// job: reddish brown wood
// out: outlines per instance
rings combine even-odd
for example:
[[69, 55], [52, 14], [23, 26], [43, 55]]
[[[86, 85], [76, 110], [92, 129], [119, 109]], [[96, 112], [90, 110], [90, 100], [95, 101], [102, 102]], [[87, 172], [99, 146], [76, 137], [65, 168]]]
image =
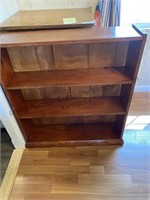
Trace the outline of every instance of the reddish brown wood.
[[13, 78], [14, 74], [13, 66], [12, 65], [8, 54], [7, 49], [3, 49], [5, 48], [1, 49], [1, 58], [0, 73], [1, 73], [0, 76], [1, 74], [0, 78], [1, 82], [2, 82], [7, 85], [8, 80], [11, 80]]
[[[34, 147], [39, 146], [61, 146], [70, 145], [75, 144], [73, 145], [86, 144], [101, 144], [99, 143], [105, 144], [110, 142], [111, 144], [115, 142], [115, 140], [119, 141], [118, 139], [119, 137], [117, 129], [117, 125], [114, 123], [99, 123], [95, 124], [80, 124], [60, 125], [54, 125], [40, 126], [36, 126], [32, 125], [29, 132], [30, 137], [29, 138], [27, 142], [27, 146], [29, 147], [30, 146]], [[28, 123], [29, 120], [25, 121]]]
[[[44, 10], [46, 9], [36, 10], [26, 10], [20, 11], [16, 13], [12, 16], [4, 21], [1, 25], [3, 31], [16, 30], [27, 30], [36, 29], [34, 30], [41, 29], [53, 29], [60, 28], [79, 27], [89, 27], [94, 26], [94, 18], [92, 10], [92, 6], [88, 8], [83, 8], [63, 9], [52, 9]], [[74, 18], [76, 19], [76, 23], [71, 24], [64, 24], [63, 22], [63, 18]]]
[[45, 100], [27, 101], [23, 102], [22, 106], [18, 112], [18, 117], [21, 118], [33, 118], [50, 117], [71, 116], [76, 116], [97, 115], [111, 115], [116, 114], [120, 115], [125, 114], [125, 111], [121, 104], [119, 97], [102, 97], [100, 98], [88, 98], [68, 99], [61, 99]]
[[115, 85], [122, 84], [131, 84], [132, 82], [129, 78], [122, 73], [112, 68], [103, 68], [99, 69], [78, 69], [70, 70], [50, 71], [30, 72], [21, 72], [15, 73], [13, 79], [9, 80], [9, 84], [8, 82], [7, 87], [9, 89], [16, 89], [35, 88], [45, 87], [52, 86], [50, 87], [75, 86], [79, 86], [100, 85], [106, 85], [117, 84]]
[[125, 70], [126, 74], [128, 74], [132, 80], [135, 80], [136, 76], [135, 77], [135, 72], [138, 62], [138, 60], [140, 53], [142, 42], [143, 41], [131, 41], [129, 44], [127, 57]]
[[7, 47], [26, 46], [47, 45], [62, 44], [83, 43], [105, 42], [118, 41], [127, 41], [138, 40], [142, 40], [142, 36], [135, 31], [132, 27], [111, 27], [107, 28], [94, 28], [76, 29], [54, 30], [31, 31], [21, 32], [14, 32], [2, 33], [1, 35], [0, 42], [2, 47]]
[[[97, 29], [96, 28], [88, 29], [77, 29], [63, 30], [15, 32], [9, 33], [2, 33], [1, 42], [3, 47], [14, 47], [13, 49], [9, 48], [11, 63], [6, 49], [2, 51], [2, 84], [20, 126], [24, 134], [28, 147], [35, 147], [73, 145], [94, 144], [123, 144], [122, 135], [132, 96], [135, 82], [146, 38], [141, 32], [137, 32], [132, 28], [113, 27]], [[63, 97], [56, 94], [64, 88]], [[69, 48], [64, 50], [63, 47]], [[77, 95], [73, 98], [73, 94]], [[60, 55], [53, 55], [58, 53]], [[22, 52], [28, 52], [27, 54]]]
[[115, 122], [116, 120], [116, 116], [114, 115], [101, 115], [97, 116], [83, 116], [67, 117], [57, 117], [41, 118], [34, 118], [32, 119], [32, 123], [35, 125], [43, 125], [60, 124], [78, 124], [83, 123], [81, 124], [92, 123], [98, 123]]

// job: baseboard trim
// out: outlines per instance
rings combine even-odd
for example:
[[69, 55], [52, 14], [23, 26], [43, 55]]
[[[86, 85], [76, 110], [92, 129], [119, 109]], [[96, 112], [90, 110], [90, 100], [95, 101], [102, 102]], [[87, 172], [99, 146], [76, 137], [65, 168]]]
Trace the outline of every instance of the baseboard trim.
[[150, 92], [150, 85], [144, 85], [140, 86], [136, 85], [134, 91], [135, 92]]
[[17, 173], [20, 163], [23, 153], [24, 149], [16, 149], [14, 150], [12, 155], [8, 166], [4, 177], [0, 188], [0, 199], [3, 200], [8, 200], [12, 190]]

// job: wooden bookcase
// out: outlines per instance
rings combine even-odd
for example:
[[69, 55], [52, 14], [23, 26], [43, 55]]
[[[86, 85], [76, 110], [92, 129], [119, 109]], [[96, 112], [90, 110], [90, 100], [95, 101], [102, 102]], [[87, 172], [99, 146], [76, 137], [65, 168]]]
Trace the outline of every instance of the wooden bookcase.
[[136, 79], [141, 58], [147, 36], [135, 27], [111, 27], [109, 28], [88, 28], [53, 30], [23, 31], [1, 33], [1, 55], [2, 59], [1, 72], [1, 84], [13, 110], [19, 125], [25, 138], [27, 147], [39, 147], [71, 145], [116, 144], [123, 144], [122, 137]]

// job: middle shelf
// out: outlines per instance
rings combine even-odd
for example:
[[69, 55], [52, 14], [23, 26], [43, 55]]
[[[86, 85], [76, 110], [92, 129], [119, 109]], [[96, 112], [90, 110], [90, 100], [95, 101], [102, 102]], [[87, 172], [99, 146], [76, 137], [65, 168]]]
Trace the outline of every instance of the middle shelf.
[[120, 73], [119, 67], [117, 67], [118, 69], [119, 70], [117, 70], [113, 68], [98, 68], [80, 69], [62, 70], [42, 71], [19, 72], [15, 72], [12, 77], [6, 84], [7, 89], [11, 90], [20, 89], [38, 88], [43, 87], [47, 87], [52, 86], [50, 87], [77, 86], [97, 85], [124, 84], [130, 84], [133, 82], [131, 79], [121, 72]]
[[112, 114], [120, 115], [125, 114], [125, 109], [121, 101], [121, 97], [93, 97], [91, 98], [76, 98], [60, 99], [38, 100], [34, 100], [24, 101], [20, 108], [18, 110], [18, 117], [21, 119], [33, 118], [50, 117], [59, 117], [76, 116], [80, 116], [101, 115], [114, 115]]

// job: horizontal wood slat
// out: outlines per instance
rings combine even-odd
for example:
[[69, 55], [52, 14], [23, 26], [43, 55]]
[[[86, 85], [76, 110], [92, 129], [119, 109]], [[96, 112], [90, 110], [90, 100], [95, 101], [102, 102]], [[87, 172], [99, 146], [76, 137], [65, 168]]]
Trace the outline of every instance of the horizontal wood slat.
[[102, 97], [98, 98], [86, 98], [66, 99], [61, 99], [41, 100], [37, 100], [25, 101], [22, 106], [18, 112], [18, 117], [21, 118], [33, 118], [50, 117], [77, 116], [104, 115], [111, 115], [116, 114], [120, 115], [125, 114], [125, 111], [120, 101], [120, 97]]
[[122, 73], [112, 68], [102, 68], [100, 69], [78, 69], [66, 70], [50, 71], [46, 71], [26, 72], [19, 72], [15, 73], [13, 78], [8, 82], [7, 88], [10, 89], [19, 89], [47, 87], [52, 86], [50, 87], [69, 86], [82, 86], [97, 85], [101, 85], [122, 84], [129, 84], [133, 82], [126, 76]]
[[142, 40], [142, 36], [135, 31], [132, 27], [108, 27], [106, 28], [90, 28], [74, 29], [52, 30], [31, 31], [21, 32], [10, 32], [2, 33], [0, 39], [1, 47], [33, 46], [40, 45], [47, 45], [62, 44], [85, 43], [102, 42], [121, 41]]

